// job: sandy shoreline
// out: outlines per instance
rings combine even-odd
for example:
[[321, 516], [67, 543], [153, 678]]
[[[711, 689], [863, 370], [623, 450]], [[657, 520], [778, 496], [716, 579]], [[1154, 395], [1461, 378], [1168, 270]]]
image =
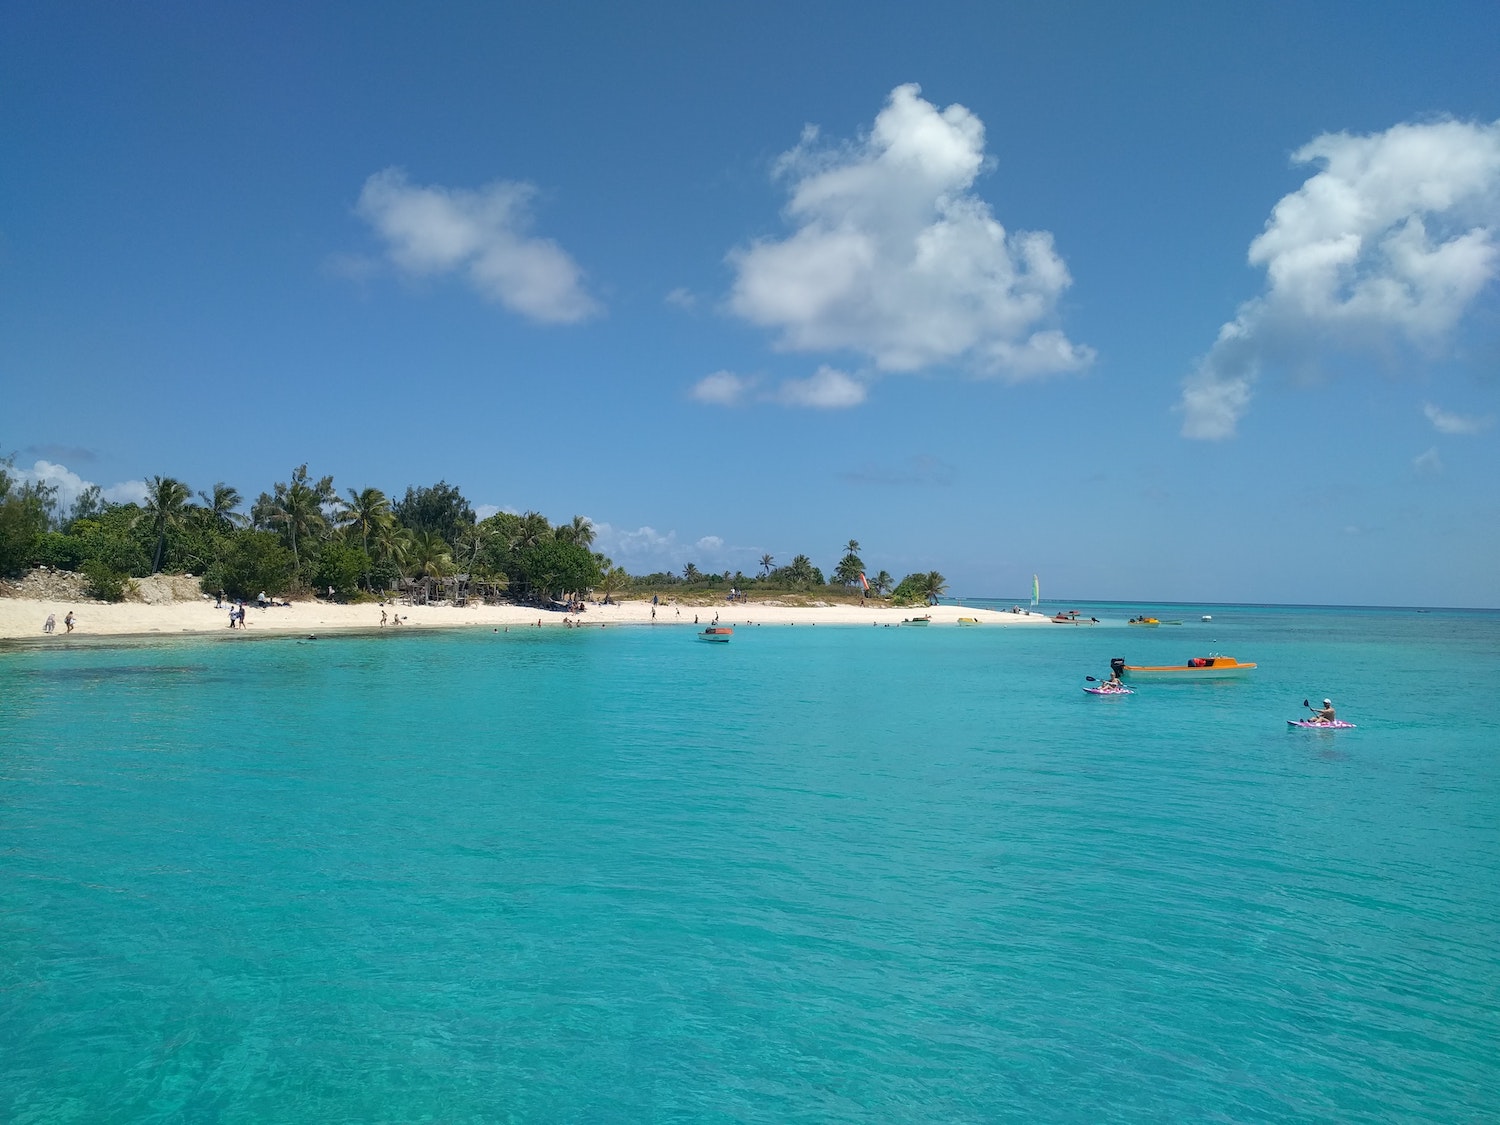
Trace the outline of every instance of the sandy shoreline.
[[[633, 600], [605, 606], [590, 603], [582, 615], [568, 615], [522, 606], [412, 606], [364, 604], [348, 605], [312, 600], [265, 608], [247, 605], [245, 630], [228, 628], [228, 608], [216, 609], [212, 599], [155, 605], [128, 602], [111, 604], [0, 597], [0, 641], [58, 643], [90, 637], [156, 637], [222, 634], [229, 638], [271, 634], [312, 634], [380, 628], [382, 612], [400, 615], [403, 624], [386, 628], [484, 628], [565, 627], [564, 620], [590, 628], [622, 626], [678, 626], [708, 625], [718, 613], [720, 625], [894, 625], [914, 616], [930, 614], [933, 626], [956, 626], [960, 617], [972, 618], [987, 626], [1048, 624], [1050, 617], [1035, 613], [1012, 613], [945, 605], [927, 609], [845, 605], [783, 606], [756, 602], [700, 606]], [[49, 613], [56, 618], [56, 631], [49, 636], [42, 631]], [[75, 617], [74, 633], [65, 633], [64, 619], [71, 610]]]

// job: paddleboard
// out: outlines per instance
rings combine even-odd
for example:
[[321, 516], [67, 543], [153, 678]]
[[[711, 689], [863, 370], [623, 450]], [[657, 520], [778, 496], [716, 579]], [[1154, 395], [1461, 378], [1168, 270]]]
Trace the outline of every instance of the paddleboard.
[[1306, 720], [1287, 720], [1287, 724], [1292, 727], [1308, 729], [1355, 729], [1355, 724], [1337, 720], [1333, 722], [1317, 722]]

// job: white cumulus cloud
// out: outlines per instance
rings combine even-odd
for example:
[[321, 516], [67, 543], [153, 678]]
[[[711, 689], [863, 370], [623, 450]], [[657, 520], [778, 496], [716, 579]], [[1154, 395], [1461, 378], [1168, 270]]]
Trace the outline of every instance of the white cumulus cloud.
[[784, 380], [775, 392], [775, 400], [785, 405], [826, 409], [841, 409], [858, 405], [867, 398], [867, 390], [865, 384], [844, 372], [824, 365], [806, 380]]
[[355, 208], [385, 242], [388, 258], [400, 270], [415, 277], [461, 272], [476, 292], [518, 314], [543, 323], [574, 323], [601, 312], [599, 303], [586, 290], [581, 269], [554, 241], [531, 234], [531, 204], [537, 189], [524, 182], [497, 181], [476, 190], [413, 185], [400, 168], [389, 168], [367, 178]]
[[1432, 353], [1441, 349], [1500, 266], [1500, 123], [1439, 122], [1398, 125], [1373, 135], [1323, 134], [1293, 154], [1294, 163], [1321, 165], [1321, 170], [1276, 204], [1263, 232], [1249, 245], [1249, 263], [1266, 268], [1266, 291], [1242, 305], [1184, 385], [1179, 405], [1186, 437], [1215, 440], [1233, 436], [1262, 368], [1270, 362], [1305, 368], [1326, 351], [1382, 349], [1394, 343]]
[[702, 378], [689, 391], [689, 396], [699, 402], [711, 405], [728, 406], [740, 405], [757, 383], [753, 377], [741, 376], [729, 371], [718, 371]]
[[1077, 370], [1093, 361], [1093, 349], [1072, 343], [1054, 325], [1059, 298], [1072, 280], [1048, 232], [1007, 232], [972, 187], [986, 164], [983, 123], [969, 109], [955, 104], [941, 110], [921, 97], [918, 85], [902, 85], [893, 90], [869, 135], [842, 145], [821, 145], [815, 127], [806, 129], [800, 143], [778, 160], [777, 173], [790, 187], [786, 216], [795, 229], [786, 238], [761, 240], [728, 255], [736, 275], [728, 307], [744, 320], [777, 331], [780, 349], [805, 352], [848, 350], [867, 356], [882, 371], [911, 372], [942, 364], [956, 364], [976, 374], [1018, 380]]
[[1487, 429], [1494, 424], [1494, 416], [1475, 417], [1457, 414], [1446, 411], [1431, 403], [1425, 403], [1424, 408], [1425, 415], [1437, 431], [1448, 434], [1477, 434]]
[[[81, 493], [96, 485], [63, 465], [43, 459], [35, 462], [31, 469], [14, 469], [13, 476], [19, 480], [56, 488], [55, 498], [59, 515], [65, 515], [72, 507]], [[149, 493], [145, 480], [128, 480], [100, 488], [102, 499], [112, 503], [143, 503]]]

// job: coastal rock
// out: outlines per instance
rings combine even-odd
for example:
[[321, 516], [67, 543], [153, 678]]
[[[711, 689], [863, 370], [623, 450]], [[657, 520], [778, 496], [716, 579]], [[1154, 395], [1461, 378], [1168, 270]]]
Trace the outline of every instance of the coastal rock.
[[[42, 567], [34, 569], [16, 580], [0, 580], [0, 596], [41, 601], [66, 602], [90, 601], [87, 578], [79, 573]], [[127, 580], [125, 600], [155, 606], [202, 599], [201, 581], [196, 576], [159, 574]]]
[[0, 596], [43, 601], [91, 601], [87, 593], [87, 581], [83, 574], [43, 567], [30, 570], [19, 579], [7, 580], [0, 579]]

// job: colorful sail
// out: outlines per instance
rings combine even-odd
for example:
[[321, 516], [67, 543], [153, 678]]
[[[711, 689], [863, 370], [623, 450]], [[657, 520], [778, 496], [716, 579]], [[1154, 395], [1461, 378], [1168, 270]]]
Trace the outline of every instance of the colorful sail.
[[862, 571], [859, 577], [865, 592], [868, 592], [870, 588], [869, 583], [865, 575]]
[[1039, 604], [1039, 581], [1037, 575], [1033, 575], [1033, 587], [1031, 604], [1035, 606]]

